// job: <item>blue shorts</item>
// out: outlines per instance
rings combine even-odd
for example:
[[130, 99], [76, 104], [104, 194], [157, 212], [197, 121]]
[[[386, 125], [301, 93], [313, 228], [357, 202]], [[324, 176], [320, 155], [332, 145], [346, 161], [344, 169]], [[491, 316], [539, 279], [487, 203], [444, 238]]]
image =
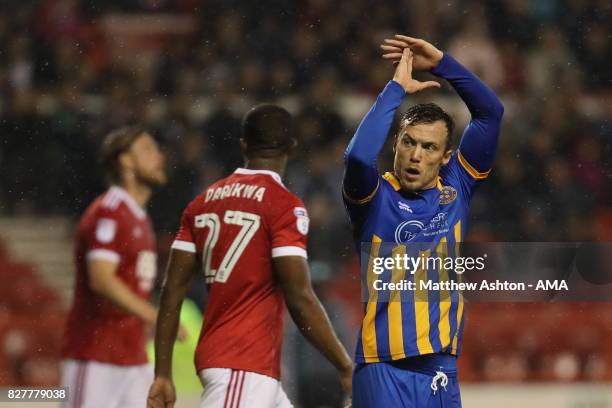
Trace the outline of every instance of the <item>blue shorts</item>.
[[461, 403], [459, 387], [457, 378], [456, 357], [445, 354], [432, 354], [388, 362], [358, 364], [355, 369], [353, 377], [353, 389], [352, 408], [461, 408]]

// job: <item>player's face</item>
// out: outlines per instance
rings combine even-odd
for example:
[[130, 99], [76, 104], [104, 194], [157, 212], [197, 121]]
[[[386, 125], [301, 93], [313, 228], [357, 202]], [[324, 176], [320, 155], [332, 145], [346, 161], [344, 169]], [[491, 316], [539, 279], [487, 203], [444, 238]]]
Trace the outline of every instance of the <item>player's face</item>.
[[158, 145], [151, 135], [145, 134], [134, 141], [128, 152], [132, 159], [133, 169], [134, 174], [137, 180], [142, 183], [152, 187], [162, 186], [166, 183], [167, 177], [165, 167], [165, 158]]
[[394, 161], [394, 172], [400, 183], [403, 191], [416, 191], [434, 187], [437, 181], [437, 177], [441, 166], [445, 165], [450, 161], [451, 151], [447, 149], [447, 129], [444, 121], [437, 121], [432, 123], [409, 125], [404, 126], [400, 131], [394, 147], [395, 156]]

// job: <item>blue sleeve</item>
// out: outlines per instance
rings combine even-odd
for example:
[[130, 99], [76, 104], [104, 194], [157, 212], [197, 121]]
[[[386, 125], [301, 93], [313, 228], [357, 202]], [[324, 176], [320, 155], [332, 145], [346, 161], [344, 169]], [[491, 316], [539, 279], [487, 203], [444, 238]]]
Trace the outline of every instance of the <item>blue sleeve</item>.
[[400, 105], [405, 94], [404, 89], [396, 81], [390, 81], [381, 93], [358, 127], [345, 152], [345, 172], [343, 182], [344, 197], [354, 203], [365, 203], [371, 199], [378, 187], [379, 178], [376, 160], [385, 143], [397, 109]]
[[477, 77], [445, 52], [443, 57], [437, 67], [432, 70], [433, 74], [447, 80], [453, 87], [468, 107], [471, 115], [471, 119], [462, 136], [457, 154], [460, 163], [470, 175], [476, 179], [486, 178], [492, 166], [497, 147], [504, 108], [501, 102], [492, 90], [488, 87]]

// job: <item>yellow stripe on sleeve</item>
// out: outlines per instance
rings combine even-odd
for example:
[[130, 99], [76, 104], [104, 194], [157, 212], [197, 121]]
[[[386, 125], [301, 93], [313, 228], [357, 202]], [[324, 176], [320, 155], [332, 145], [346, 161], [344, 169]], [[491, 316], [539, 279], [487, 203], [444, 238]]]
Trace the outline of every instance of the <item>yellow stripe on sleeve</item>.
[[[393, 359], [400, 359], [406, 357], [403, 341], [403, 330], [401, 300], [400, 296], [401, 292], [398, 290], [394, 290], [391, 294], [389, 299], [388, 308], [389, 344], [389, 348]], [[398, 283], [405, 277], [405, 269], [393, 267], [392, 276], [392, 282]], [[398, 255], [403, 258], [406, 251], [405, 245], [397, 245], [392, 252], [392, 257], [395, 259]]]
[[382, 241], [380, 237], [373, 234], [367, 272], [367, 280], [369, 296], [365, 314], [362, 325], [362, 345], [364, 358], [366, 363], [379, 362], [377, 350], [376, 327], [375, 325], [378, 294], [373, 285], [377, 277], [373, 270], [373, 264], [374, 260], [378, 255]]
[[374, 197], [378, 190], [380, 182], [377, 179], [377, 184], [374, 190], [367, 196], [361, 199], [354, 199], [349, 196], [343, 187], [342, 192], [346, 200], [353, 204], [362, 205], [367, 203], [371, 201]]
[[[416, 328], [417, 346], [420, 354], [424, 354], [433, 353], [433, 349], [429, 337], [430, 326], [429, 317], [428, 289], [420, 289], [421, 284], [419, 283], [427, 281], [427, 273], [426, 266], [420, 265], [414, 275], [415, 288], [414, 293], [414, 307]], [[425, 251], [419, 251], [419, 255], [424, 263], [430, 255], [430, 250]]]
[[461, 152], [462, 151], [457, 150], [457, 156], [460, 163], [469, 174], [475, 179], [482, 179], [486, 178], [489, 174], [491, 170], [489, 170], [485, 172], [480, 172], [477, 170], [471, 165], [468, 162], [464, 157]]

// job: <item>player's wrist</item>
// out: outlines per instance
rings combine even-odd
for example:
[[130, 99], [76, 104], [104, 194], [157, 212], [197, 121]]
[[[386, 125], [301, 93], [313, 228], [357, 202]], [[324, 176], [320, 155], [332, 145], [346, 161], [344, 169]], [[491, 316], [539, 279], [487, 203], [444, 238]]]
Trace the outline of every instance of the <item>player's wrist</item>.
[[409, 95], [417, 92], [409, 81], [404, 78], [403, 79], [401, 75], [395, 74], [391, 81], [391, 84], [396, 85], [398, 85], [396, 87], [398, 91], [397, 92], [402, 94], [402, 96]]
[[385, 90], [389, 89], [388, 90], [389, 93], [392, 93], [399, 97], [404, 97], [406, 92], [404, 88], [405, 87], [401, 84], [401, 80], [395, 77], [395, 74], [394, 76], [389, 82]]
[[449, 64], [452, 65], [453, 59], [451, 55], [446, 52], [440, 51], [440, 59], [436, 62], [434, 66], [430, 71], [433, 75], [444, 78], [449, 68]]
[[438, 67], [440, 63], [443, 59], [445, 54], [443, 51], [439, 50], [437, 50], [435, 57], [431, 60], [433, 61], [433, 65], [432, 69], [434, 69]]
[[164, 365], [159, 365], [155, 367], [155, 371], [154, 375], [156, 380], [173, 382], [172, 375], [172, 370]]

